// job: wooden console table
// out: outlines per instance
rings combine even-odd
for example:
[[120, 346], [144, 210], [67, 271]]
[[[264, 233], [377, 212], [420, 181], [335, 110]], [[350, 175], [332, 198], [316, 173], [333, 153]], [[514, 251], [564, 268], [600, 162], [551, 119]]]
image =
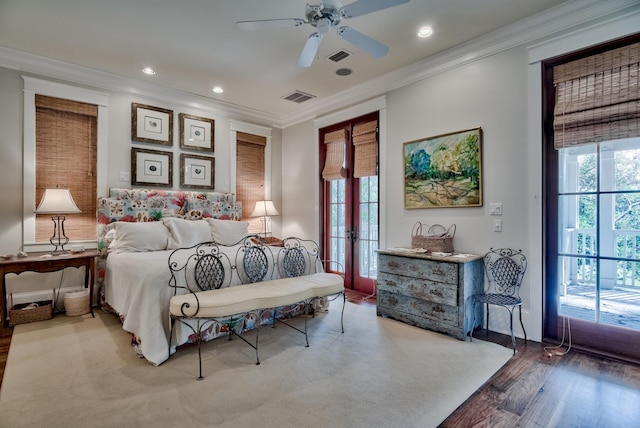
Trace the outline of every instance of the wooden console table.
[[62, 270], [69, 267], [85, 267], [85, 288], [89, 287], [91, 315], [94, 317], [93, 308], [93, 284], [95, 276], [95, 258], [100, 254], [95, 250], [88, 250], [83, 252], [73, 253], [66, 253], [58, 255], [49, 255], [52, 253], [32, 253], [24, 257], [16, 257], [6, 260], [0, 260], [0, 274], [2, 278], [0, 289], [2, 296], [2, 302], [0, 308], [0, 312], [3, 327], [7, 327], [7, 321], [6, 274], [11, 273], [18, 274], [29, 271], [40, 273], [53, 272]]
[[377, 309], [378, 315], [391, 318], [423, 328], [449, 334], [464, 341], [475, 327], [482, 325], [483, 317], [481, 305], [476, 305], [474, 310], [472, 295], [482, 292], [484, 277], [482, 255], [453, 255], [444, 257], [421, 253], [415, 253], [398, 249], [378, 250]]

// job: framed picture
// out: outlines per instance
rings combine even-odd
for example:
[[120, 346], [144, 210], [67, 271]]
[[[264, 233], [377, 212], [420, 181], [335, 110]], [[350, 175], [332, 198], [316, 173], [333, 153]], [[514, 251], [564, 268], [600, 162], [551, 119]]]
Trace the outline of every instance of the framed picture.
[[403, 148], [404, 172], [404, 204], [406, 209], [457, 207], [478, 207], [483, 205], [482, 184], [482, 164], [481, 160], [482, 144], [482, 132], [481, 127], [432, 137], [404, 143]]
[[164, 151], [159, 151], [136, 148], [132, 148], [131, 155], [132, 185], [151, 185], [155, 187], [172, 187], [173, 167], [173, 153]]
[[131, 118], [132, 122], [131, 129], [131, 137], [132, 141], [158, 144], [170, 146], [173, 144], [173, 111], [166, 109], [136, 103], [132, 103], [131, 108]]
[[184, 149], [199, 150], [199, 151], [214, 152], [214, 120], [190, 115], [183, 113], [179, 113], [180, 127], [180, 147]]
[[201, 156], [181, 153], [180, 158], [180, 175], [181, 179], [180, 184], [181, 188], [204, 189], [214, 189], [215, 163], [215, 158], [211, 157]]

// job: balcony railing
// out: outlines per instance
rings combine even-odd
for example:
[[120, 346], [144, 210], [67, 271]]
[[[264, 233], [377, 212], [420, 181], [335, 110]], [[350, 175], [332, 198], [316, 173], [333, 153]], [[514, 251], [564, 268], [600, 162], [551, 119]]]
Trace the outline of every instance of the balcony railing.
[[[589, 257], [597, 255], [596, 229], [568, 229], [564, 241], [568, 247], [564, 249], [564, 253], [588, 256], [588, 257], [566, 257], [563, 269], [563, 284], [568, 285], [591, 285], [595, 284], [597, 276], [596, 260]], [[616, 258], [626, 259], [612, 262], [612, 265], [601, 265], [600, 269], [604, 271], [610, 266], [610, 271], [615, 266], [615, 272], [610, 272], [601, 277], [612, 278], [613, 286], [630, 287], [640, 287], [640, 231], [630, 230], [614, 230], [610, 251], [601, 251], [601, 254], [606, 254]], [[631, 261], [627, 259], [636, 259], [639, 261]]]

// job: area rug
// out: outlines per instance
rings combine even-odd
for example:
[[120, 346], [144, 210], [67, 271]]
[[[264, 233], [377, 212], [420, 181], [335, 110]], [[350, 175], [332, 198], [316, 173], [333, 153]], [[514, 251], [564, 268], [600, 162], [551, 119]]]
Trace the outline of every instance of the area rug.
[[197, 348], [183, 349], [158, 367], [136, 357], [130, 346], [130, 339], [115, 316], [97, 311], [96, 318], [56, 316], [51, 320], [17, 326], [14, 331], [0, 395], [0, 427], [120, 427], [125, 426], [182, 427], [435, 427], [451, 413], [508, 361], [513, 354], [509, 348], [478, 340], [467, 342], [377, 316], [373, 305], [348, 303], [345, 312], [345, 332], [341, 335], [339, 303], [334, 302], [329, 312], [309, 319], [309, 347], [304, 347], [304, 336], [282, 325], [260, 329], [260, 365], [255, 365], [255, 351], [239, 340], [218, 339], [203, 346], [203, 381], [198, 381]]

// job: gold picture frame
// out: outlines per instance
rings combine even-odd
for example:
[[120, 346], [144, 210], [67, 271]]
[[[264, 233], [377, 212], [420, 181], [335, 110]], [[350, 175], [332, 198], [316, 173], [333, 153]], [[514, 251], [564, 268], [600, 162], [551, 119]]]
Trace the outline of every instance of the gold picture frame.
[[449, 133], [408, 142], [403, 144], [404, 178], [404, 209], [439, 208], [468, 207], [479, 207], [483, 206], [482, 147], [482, 129], [478, 127], [471, 129]]
[[169, 146], [173, 146], [173, 110], [136, 103], [131, 103], [131, 141], [157, 144]]
[[214, 148], [215, 120], [181, 113], [179, 114], [180, 128], [180, 148], [185, 149], [209, 152], [214, 153]]

